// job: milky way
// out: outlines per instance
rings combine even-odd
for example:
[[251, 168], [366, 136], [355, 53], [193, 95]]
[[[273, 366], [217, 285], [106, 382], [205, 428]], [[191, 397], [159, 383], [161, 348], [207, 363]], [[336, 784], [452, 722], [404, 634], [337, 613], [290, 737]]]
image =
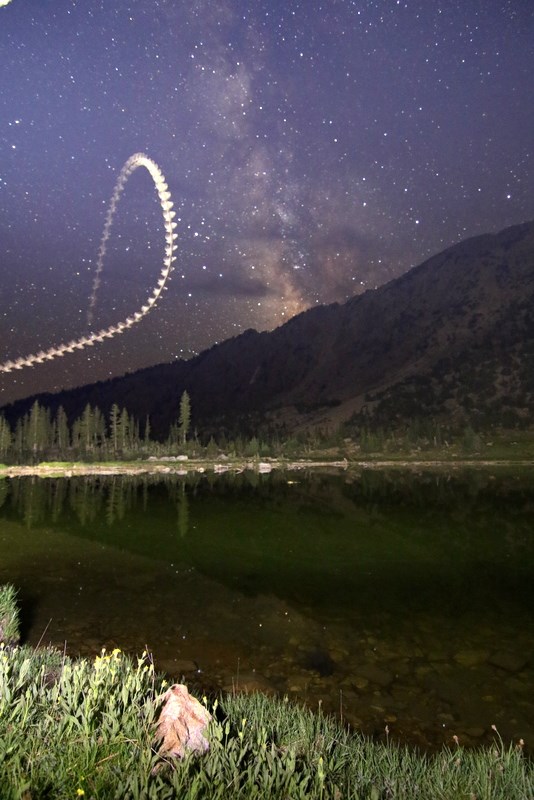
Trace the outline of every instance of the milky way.
[[160, 269], [165, 230], [149, 176], [139, 171], [131, 177], [109, 239], [95, 317], [88, 329], [87, 315], [108, 199], [121, 166], [133, 152], [147, 152], [164, 170], [177, 210], [178, 258], [172, 284], [158, 310], [122, 336], [85, 351], [0, 378], [0, 403], [34, 392], [101, 379], [152, 364], [189, 356], [248, 327], [269, 329], [312, 305], [343, 300], [394, 278], [434, 253], [462, 239], [534, 218], [534, 9], [530, 0], [473, 2], [308, 0], [191, 0], [83, 1], [14, 0], [0, 8], [0, 362], [43, 350], [113, 324], [142, 305]]

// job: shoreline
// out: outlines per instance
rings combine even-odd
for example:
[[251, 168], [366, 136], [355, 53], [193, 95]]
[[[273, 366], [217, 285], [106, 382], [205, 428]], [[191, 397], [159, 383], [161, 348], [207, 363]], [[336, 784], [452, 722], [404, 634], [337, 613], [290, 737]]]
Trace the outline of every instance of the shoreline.
[[96, 463], [82, 462], [45, 462], [33, 465], [0, 466], [0, 477], [67, 477], [94, 475], [110, 476], [115, 475], [134, 475], [153, 474], [185, 476], [192, 473], [237, 474], [248, 471], [266, 474], [276, 470], [292, 472], [316, 469], [320, 470], [333, 469], [349, 472], [373, 469], [439, 469], [448, 468], [452, 470], [481, 467], [512, 468], [534, 468], [534, 460], [490, 459], [395, 459], [330, 460], [312, 459], [287, 460], [283, 459], [248, 459], [222, 460], [210, 459], [172, 460], [164, 458], [137, 462], [100, 462]]

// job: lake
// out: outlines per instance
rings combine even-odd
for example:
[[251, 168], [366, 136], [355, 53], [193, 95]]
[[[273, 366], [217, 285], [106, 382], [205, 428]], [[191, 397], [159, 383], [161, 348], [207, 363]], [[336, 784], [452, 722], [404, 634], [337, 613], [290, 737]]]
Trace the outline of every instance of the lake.
[[341, 716], [344, 722], [377, 738], [385, 737], [430, 749], [451, 742], [455, 734], [465, 746], [491, 741], [493, 724], [505, 741], [534, 740], [534, 488], [532, 471], [514, 472], [488, 468], [468, 471], [360, 471], [243, 473], [228, 475], [17, 478], [0, 480], [0, 580], [19, 587], [24, 641], [65, 647], [69, 654], [95, 655], [104, 646], [139, 655], [146, 647], [153, 653], [156, 667], [186, 682], [195, 691], [240, 690], [272, 692]]

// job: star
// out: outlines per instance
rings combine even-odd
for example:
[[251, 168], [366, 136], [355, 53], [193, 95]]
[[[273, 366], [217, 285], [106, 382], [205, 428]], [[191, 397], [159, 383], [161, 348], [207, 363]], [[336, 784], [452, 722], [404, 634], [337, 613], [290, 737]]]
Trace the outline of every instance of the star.
[[[153, 310], [117, 337], [106, 337], [92, 346], [0, 376], [1, 401], [119, 375], [152, 364], [190, 356], [247, 328], [271, 329], [313, 305], [342, 301], [397, 277], [435, 253], [471, 235], [496, 231], [534, 217], [534, 113], [533, 62], [534, 10], [529, 5], [489, 2], [480, 8], [459, 3], [385, 2], [260, 1], [252, 7], [243, 0], [192, 0], [102, 4], [94, 0], [80, 4], [60, 0], [51, 8], [14, 1], [2, 9], [0, 99], [0, 364], [54, 349], [130, 318], [145, 305], [159, 279], [167, 242], [158, 194], [146, 170], [135, 170], [124, 187], [102, 258], [99, 249], [109, 201], [122, 166], [135, 153], [145, 153], [165, 174], [176, 214], [176, 268]], [[97, 304], [90, 305], [98, 271]]]

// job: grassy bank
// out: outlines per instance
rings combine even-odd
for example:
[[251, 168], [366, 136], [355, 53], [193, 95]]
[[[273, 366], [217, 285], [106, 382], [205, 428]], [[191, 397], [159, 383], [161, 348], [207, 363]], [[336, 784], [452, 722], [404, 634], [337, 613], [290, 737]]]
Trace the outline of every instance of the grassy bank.
[[[534, 796], [534, 768], [522, 754], [522, 743], [506, 748], [496, 735], [494, 746], [481, 750], [446, 749], [435, 755], [424, 755], [386, 743], [378, 744], [356, 733], [349, 732], [332, 719], [262, 695], [229, 695], [205, 702], [214, 716], [208, 729], [209, 751], [202, 756], [189, 756], [181, 761], [161, 757], [153, 737], [165, 679], [155, 675], [149, 653], [132, 660], [117, 650], [90, 659], [73, 660], [50, 648], [37, 650], [0, 643], [0, 797], [4, 800], [48, 798], [146, 798], [314, 798], [388, 800], [392, 798], [440, 800], [528, 800]], [[0, 616], [12, 642], [18, 637], [14, 590], [0, 586]]]

